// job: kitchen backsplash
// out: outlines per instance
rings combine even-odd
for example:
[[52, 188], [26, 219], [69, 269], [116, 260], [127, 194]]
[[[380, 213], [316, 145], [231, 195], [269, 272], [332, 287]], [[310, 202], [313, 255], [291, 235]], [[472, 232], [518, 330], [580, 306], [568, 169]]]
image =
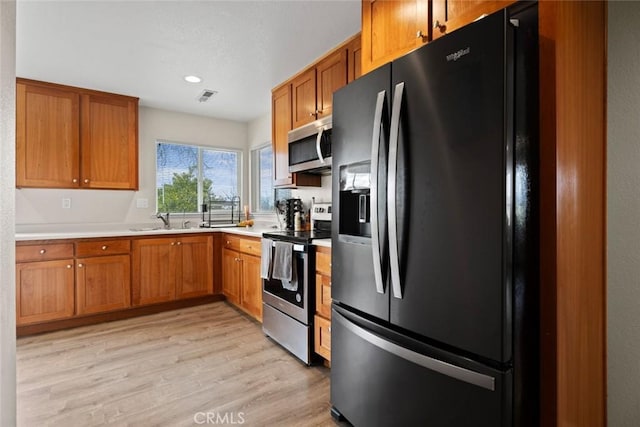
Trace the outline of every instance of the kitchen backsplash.
[[332, 195], [331, 186], [332, 179], [331, 175], [324, 175], [321, 179], [321, 187], [304, 187], [292, 190], [291, 193], [292, 198], [298, 198], [302, 199], [305, 207], [305, 209], [310, 209], [312, 198], [315, 197], [315, 202], [331, 202]]

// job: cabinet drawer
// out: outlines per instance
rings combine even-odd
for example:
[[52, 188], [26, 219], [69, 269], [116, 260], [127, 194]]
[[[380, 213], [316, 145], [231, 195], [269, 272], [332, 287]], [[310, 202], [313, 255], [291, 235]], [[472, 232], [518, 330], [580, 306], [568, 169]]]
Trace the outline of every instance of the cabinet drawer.
[[244, 239], [240, 239], [240, 251], [249, 254], [259, 256], [261, 255], [261, 244], [260, 240]]
[[36, 261], [51, 260], [67, 258], [73, 258], [73, 243], [62, 243], [58, 244], [24, 245], [16, 246], [16, 262]]
[[240, 238], [229, 234], [225, 234], [223, 240], [223, 247], [229, 249], [235, 250], [238, 251], [240, 250]]
[[98, 241], [77, 242], [76, 246], [76, 254], [78, 257], [95, 256], [107, 255], [126, 254], [130, 252], [130, 240], [102, 240]]
[[327, 248], [317, 249], [316, 256], [316, 272], [329, 276], [331, 275], [331, 256], [330, 249]]
[[316, 315], [314, 321], [314, 346], [315, 352], [330, 362], [331, 358], [331, 322], [321, 317]]
[[316, 274], [316, 312], [321, 315], [327, 318], [331, 319], [331, 281], [330, 277], [318, 274]]

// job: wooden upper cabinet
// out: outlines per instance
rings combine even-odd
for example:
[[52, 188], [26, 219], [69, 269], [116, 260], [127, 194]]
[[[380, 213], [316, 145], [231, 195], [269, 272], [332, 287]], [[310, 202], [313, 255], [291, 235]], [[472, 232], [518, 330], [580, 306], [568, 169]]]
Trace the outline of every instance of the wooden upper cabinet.
[[138, 190], [138, 99], [131, 97], [26, 79], [18, 78], [16, 104], [16, 187], [116, 189]]
[[347, 84], [354, 80], [358, 78], [362, 75], [362, 67], [361, 69], [362, 61], [361, 34], [359, 33], [347, 44]]
[[421, 46], [430, 39], [429, 0], [362, 0], [362, 72], [366, 73]]
[[290, 84], [286, 84], [272, 92], [272, 144], [274, 160], [274, 185], [278, 186], [292, 184], [292, 176], [288, 169], [288, 133], [292, 128], [291, 95]]
[[332, 114], [332, 104], [333, 92], [347, 84], [347, 49], [343, 48], [334, 52], [323, 59], [316, 65], [316, 82], [317, 86], [316, 93], [316, 113], [315, 118], [321, 118]]
[[131, 189], [138, 187], [137, 100], [132, 98], [83, 94], [82, 99], [82, 185], [89, 188]]
[[73, 91], [52, 87], [33, 86], [18, 82], [16, 89], [16, 179], [18, 187], [35, 187], [70, 188], [79, 187], [80, 174], [79, 169], [79, 95]]
[[293, 128], [299, 127], [312, 121], [316, 120], [317, 111], [316, 102], [316, 69], [309, 69], [291, 81], [292, 101], [292, 118]]
[[476, 20], [483, 15], [490, 14], [507, 6], [515, 2], [515, 0], [505, 1], [483, 0], [432, 0], [432, 5], [433, 39], [440, 37]]

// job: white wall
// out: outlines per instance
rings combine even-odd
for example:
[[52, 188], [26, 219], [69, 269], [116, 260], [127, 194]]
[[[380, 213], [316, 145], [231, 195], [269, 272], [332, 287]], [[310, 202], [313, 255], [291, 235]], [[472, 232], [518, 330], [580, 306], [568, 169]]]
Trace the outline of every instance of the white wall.
[[640, 2], [609, 2], [608, 17], [608, 143], [607, 199], [607, 274], [608, 402], [608, 425], [617, 427], [638, 425], [640, 418], [640, 119], [640, 40]]
[[248, 123], [248, 147], [251, 149], [255, 147], [271, 141], [272, 136], [271, 133], [271, 114], [270, 112], [266, 114], [253, 120]]
[[[249, 157], [247, 142], [247, 124], [150, 108], [140, 107], [139, 112], [139, 191], [79, 190], [47, 189], [22, 189], [16, 191], [16, 224], [79, 223], [131, 223], [152, 222], [155, 211], [155, 142], [159, 139], [178, 142], [227, 148], [243, 149], [244, 171], [248, 171]], [[148, 201], [148, 208], [140, 209], [136, 207], [136, 200], [145, 197]], [[71, 209], [62, 209], [62, 198], [71, 198]], [[248, 199], [248, 179], [244, 179], [243, 201]]]
[[16, 426], [16, 380], [15, 357], [15, 256], [14, 223], [15, 151], [15, 27], [16, 7], [15, 0], [1, 0], [0, 5], [0, 201], [0, 426]]

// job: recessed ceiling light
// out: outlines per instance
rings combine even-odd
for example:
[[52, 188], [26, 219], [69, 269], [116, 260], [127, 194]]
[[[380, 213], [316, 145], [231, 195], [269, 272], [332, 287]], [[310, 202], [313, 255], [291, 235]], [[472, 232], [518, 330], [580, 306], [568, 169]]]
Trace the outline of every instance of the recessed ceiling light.
[[203, 80], [199, 77], [194, 75], [189, 75], [184, 77], [184, 80], [190, 83], [199, 83]]

